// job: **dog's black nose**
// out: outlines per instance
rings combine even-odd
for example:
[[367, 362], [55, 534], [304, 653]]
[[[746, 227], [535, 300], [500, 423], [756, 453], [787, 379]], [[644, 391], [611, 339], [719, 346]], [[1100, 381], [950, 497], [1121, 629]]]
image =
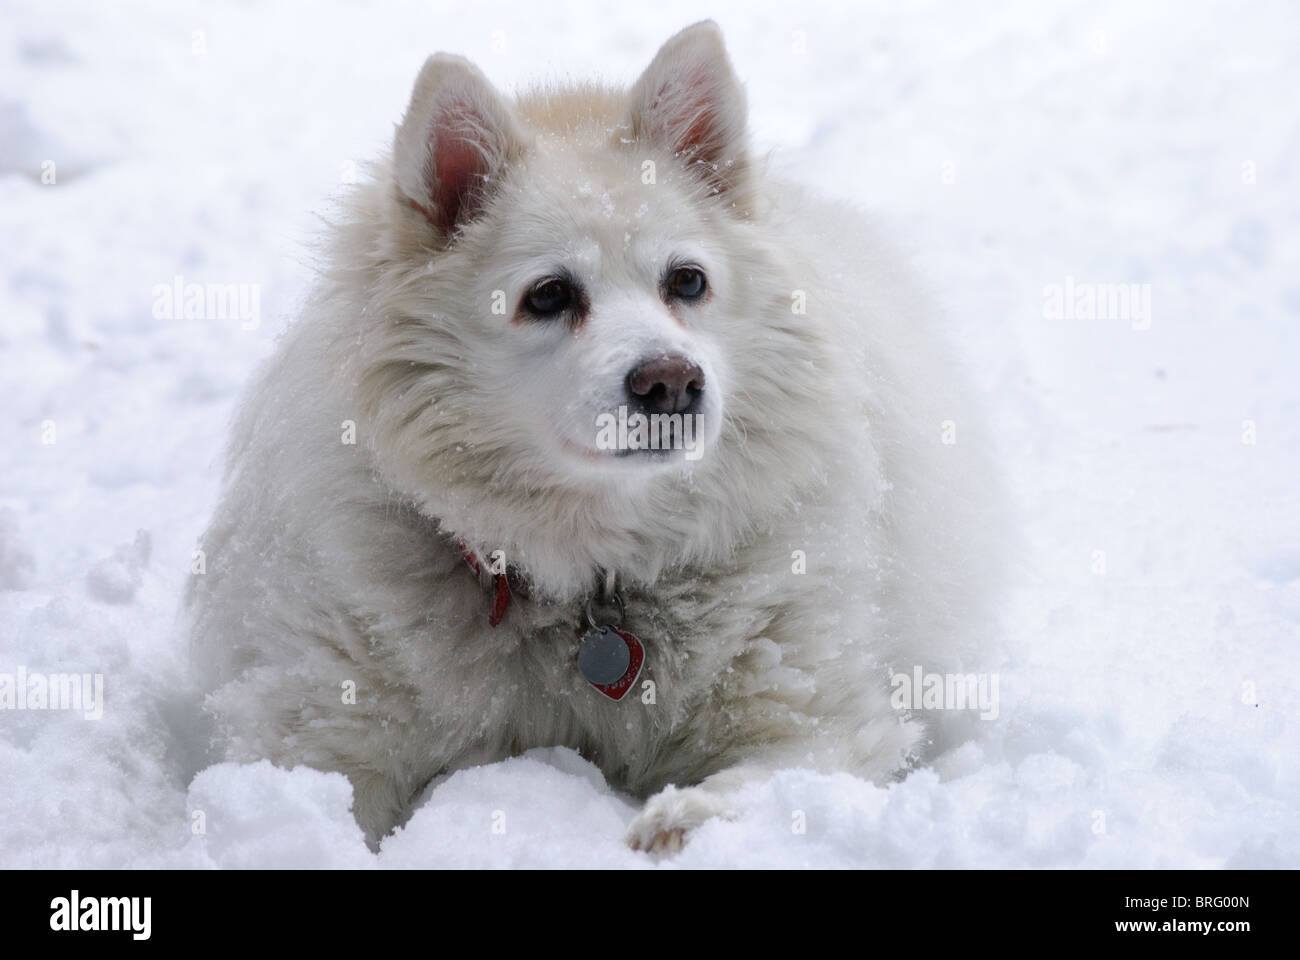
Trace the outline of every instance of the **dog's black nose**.
[[704, 375], [700, 367], [685, 357], [673, 354], [643, 361], [628, 374], [626, 382], [630, 397], [647, 412], [668, 414], [690, 412], [698, 405], [704, 385]]

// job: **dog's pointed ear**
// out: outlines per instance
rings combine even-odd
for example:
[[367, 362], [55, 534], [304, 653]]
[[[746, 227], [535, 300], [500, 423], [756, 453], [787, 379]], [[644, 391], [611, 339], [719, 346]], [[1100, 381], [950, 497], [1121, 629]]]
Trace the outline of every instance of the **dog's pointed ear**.
[[748, 172], [747, 111], [745, 93], [729, 62], [721, 32], [716, 23], [706, 20], [684, 29], [667, 41], [630, 91], [630, 121], [633, 137], [671, 152], [719, 193], [733, 190], [742, 184]]
[[524, 134], [514, 112], [478, 68], [460, 56], [437, 54], [426, 61], [417, 79], [408, 109], [396, 133], [393, 153], [394, 175], [401, 202], [425, 218], [443, 241], [448, 240], [458, 226], [476, 217], [507, 165], [519, 155], [524, 145]]

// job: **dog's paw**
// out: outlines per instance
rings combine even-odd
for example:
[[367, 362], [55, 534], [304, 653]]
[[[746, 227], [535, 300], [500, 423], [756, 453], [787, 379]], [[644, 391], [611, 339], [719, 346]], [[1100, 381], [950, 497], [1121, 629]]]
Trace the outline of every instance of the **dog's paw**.
[[643, 810], [630, 824], [625, 840], [632, 849], [658, 856], [678, 853], [685, 844], [689, 832], [711, 818], [728, 815], [727, 807], [722, 797], [712, 791], [698, 787], [680, 789], [669, 786], [648, 800]]

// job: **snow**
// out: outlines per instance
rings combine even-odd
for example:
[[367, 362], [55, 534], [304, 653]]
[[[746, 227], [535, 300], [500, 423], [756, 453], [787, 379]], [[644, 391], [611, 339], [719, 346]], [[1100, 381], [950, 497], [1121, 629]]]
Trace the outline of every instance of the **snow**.
[[[365, 8], [335, 0], [304, 5], [135, 4], [127, 12], [86, 1], [10, 7], [0, 23], [0, 355], [6, 405], [0, 432], [0, 671], [102, 674], [106, 704], [100, 721], [69, 710], [0, 710], [0, 866], [848, 866], [1300, 867], [1300, 646], [1300, 207], [1297, 180], [1300, 15], [1291, 4], [925, 3], [872, 8], [662, 2], [649, 5], [426, 3]], [[242, 384], [302, 301], [327, 200], [388, 140], [422, 58], [438, 48], [465, 53], [503, 87], [541, 76], [598, 74], [629, 82], [671, 30], [708, 14], [720, 21], [749, 94], [756, 138], [774, 168], [868, 207], [909, 250], [940, 301], [992, 408], [1022, 526], [1020, 558], [1004, 624], [1016, 656], [1002, 675], [999, 718], [978, 724], [980, 736], [891, 787], [794, 770], [747, 788], [731, 820], [706, 823], [678, 856], [656, 863], [621, 841], [636, 808], [572, 751], [554, 748], [455, 774], [433, 785], [406, 827], [372, 855], [348, 813], [349, 785], [337, 774], [215, 763], [192, 748], [205, 738], [180, 677], [176, 605], [218, 491], [221, 444]], [[1045, 317], [1045, 287], [1069, 284], [1150, 284], [1151, 323]], [[257, 323], [156, 310], [157, 291], [182, 282], [257, 285]]]

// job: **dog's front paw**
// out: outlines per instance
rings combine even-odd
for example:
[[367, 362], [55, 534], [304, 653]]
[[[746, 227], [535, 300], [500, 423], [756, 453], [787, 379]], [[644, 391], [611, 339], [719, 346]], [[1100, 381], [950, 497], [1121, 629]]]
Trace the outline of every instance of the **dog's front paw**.
[[680, 788], [669, 786], [648, 800], [643, 810], [630, 824], [625, 840], [632, 849], [658, 855], [674, 854], [682, 849], [689, 832], [709, 819], [727, 814], [727, 807], [722, 797], [711, 791], [700, 787]]

